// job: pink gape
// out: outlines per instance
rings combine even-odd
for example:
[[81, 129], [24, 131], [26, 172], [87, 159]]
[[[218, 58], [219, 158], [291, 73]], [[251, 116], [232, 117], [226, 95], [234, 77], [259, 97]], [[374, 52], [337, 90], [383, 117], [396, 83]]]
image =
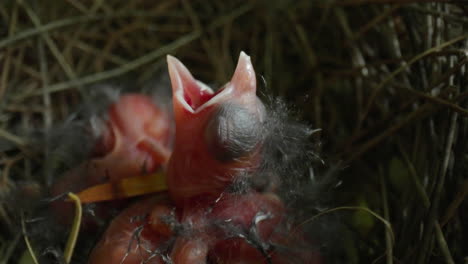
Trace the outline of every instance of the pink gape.
[[276, 194], [269, 192], [261, 193], [248, 187], [240, 191], [229, 190], [234, 182], [254, 177], [262, 158], [261, 153], [265, 115], [265, 108], [256, 95], [256, 78], [250, 58], [242, 52], [232, 80], [215, 93], [205, 85], [195, 80], [182, 63], [173, 57], [168, 56], [168, 64], [173, 90], [173, 103], [176, 127], [174, 150], [168, 164], [167, 179], [170, 199], [150, 198], [139, 202], [122, 212], [113, 222], [93, 251], [89, 260], [90, 264], [116, 263], [127, 264], [152, 263], [197, 264], [212, 263], [237, 264], [272, 263], [276, 264], [295, 263], [320, 264], [320, 257], [312, 249], [309, 242], [296, 232], [292, 232], [285, 219], [286, 211], [282, 202]]

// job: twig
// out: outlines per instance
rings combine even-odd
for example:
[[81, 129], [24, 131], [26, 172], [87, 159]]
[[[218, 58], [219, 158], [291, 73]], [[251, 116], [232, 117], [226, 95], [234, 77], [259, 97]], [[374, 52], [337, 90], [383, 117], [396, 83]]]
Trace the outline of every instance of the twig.
[[[5, 92], [7, 88], [8, 78], [10, 72], [10, 68], [12, 56], [12, 52], [11, 49], [7, 49], [5, 53], [5, 58], [3, 62], [3, 67], [1, 75], [0, 86], [0, 99], [2, 99]], [[16, 29], [16, 25], [18, 20], [18, 7], [16, 3], [14, 3], [14, 6], [11, 12], [9, 29], [8, 30], [8, 36], [11, 37]]]
[[106, 43], [102, 48], [98, 55], [95, 59], [95, 62], [97, 71], [103, 71], [104, 67], [105, 58], [109, 56], [112, 52], [112, 50], [116, 44], [124, 38], [124, 35], [133, 31], [147, 27], [146, 26], [146, 25], [140, 21], [136, 21], [136, 22], [124, 26], [120, 28], [111, 34], [110, 35]]
[[431, 113], [433, 109], [433, 104], [427, 103], [422, 106], [413, 112], [407, 115], [404, 119], [397, 123], [383, 130], [383, 132], [366, 142], [362, 144], [362, 146], [353, 152], [353, 154], [347, 159], [345, 163], [349, 163], [359, 157], [366, 152], [374, 147], [378, 144], [383, 140], [402, 128], [411, 122], [419, 118], [425, 117]]
[[[362, 74], [357, 75], [354, 81], [356, 89], [355, 93], [356, 103], [355, 102], [356, 108], [357, 120], [361, 119], [362, 114], [363, 96], [364, 95], [363, 88], [363, 76], [368, 76], [368, 70], [366, 66], [366, 59], [361, 50], [352, 37], [353, 35], [352, 30], [345, 12], [344, 12], [343, 8], [335, 8], [335, 14], [340, 24], [344, 34], [347, 38], [349, 40], [348, 45], [350, 45], [349, 52], [351, 57], [351, 61], [354, 66], [362, 68], [361, 72]], [[358, 121], [356, 128], [356, 134], [359, 129], [360, 125]]]
[[448, 133], [446, 146], [444, 156], [444, 158], [441, 169], [440, 176], [435, 188], [430, 210], [427, 219], [425, 223], [425, 229], [423, 235], [420, 249], [420, 253], [416, 263], [420, 264], [424, 263], [428, 247], [430, 243], [432, 232], [437, 220], [437, 215], [439, 207], [440, 199], [443, 189], [446, 175], [451, 155], [452, 145], [454, 141], [455, 137], [455, 133], [457, 124], [458, 113], [453, 113], [452, 115], [450, 128]]
[[[111, 70], [89, 75], [75, 80], [59, 83], [54, 85], [48, 86], [46, 90], [50, 93], [54, 93], [65, 90], [78, 85], [80, 86], [89, 84], [101, 81], [124, 74], [133, 70], [143, 65], [155, 60], [164, 55], [170, 53], [179, 48], [195, 40], [200, 36], [200, 32], [193, 32], [186, 35], [173, 42], [154, 51], [138, 58], [120, 67], [115, 68]], [[42, 94], [42, 91], [37, 91], [18, 97], [21, 99]]]
[[76, 195], [72, 193], [68, 193], [68, 197], [75, 203], [75, 216], [70, 233], [64, 252], [64, 258], [66, 263], [70, 263], [76, 243], [78, 236], [81, 223], [82, 213], [82, 209], [80, 199]]
[[407, 87], [406, 86], [402, 87], [402, 86], [397, 85], [395, 86], [403, 88], [406, 91], [410, 93], [426, 100], [446, 107], [449, 109], [462, 115], [468, 117], [468, 110], [461, 107], [449, 101], [442, 99], [442, 98], [429, 95], [423, 92], [418, 91]]
[[129, 62], [127, 60], [117, 55], [109, 53], [110, 54], [102, 54], [102, 51], [102, 50], [89, 45], [84, 42], [77, 40], [74, 44], [74, 46], [86, 52], [91, 53], [95, 55], [101, 54], [107, 60], [118, 65], [122, 65]]
[[[53, 93], [69, 89], [70, 87], [85, 85], [101, 81], [124, 74], [159, 58], [164, 55], [173, 52], [183, 46], [199, 38], [203, 32], [199, 31], [194, 31], [162, 47], [136, 59], [120, 67], [115, 68], [111, 70], [89, 75], [78, 79], [49, 86], [46, 90], [50, 93]], [[246, 13], [251, 9], [251, 5], [245, 5], [222, 17], [218, 20], [217, 20], [207, 28], [208, 31], [213, 30], [220, 26], [227, 21], [229, 21]], [[28, 97], [40, 95], [44, 91], [36, 91], [18, 97], [18, 99], [23, 99]]]
[[9, 260], [17, 245], [20, 240], [21, 236], [21, 234], [19, 233], [17, 233], [14, 238], [9, 244], [4, 254], [1, 255], [2, 259], [0, 263], [3, 264], [11, 263], [9, 261]]
[[442, 17], [442, 18], [451, 20], [457, 22], [468, 24], [468, 18], [462, 16], [458, 16], [452, 15], [448, 13], [441, 12], [423, 8], [421, 6], [411, 5], [412, 6], [405, 7], [405, 8], [419, 12], [426, 14], [429, 14], [438, 17]]
[[[402, 145], [399, 143], [400, 152], [401, 152], [406, 162], [410, 172], [411, 177], [421, 200], [423, 201], [423, 205], [425, 209], [429, 209], [431, 204], [429, 199], [420, 181], [416, 171], [414, 167], [406, 153], [403, 149]], [[437, 220], [435, 224], [436, 232], [436, 239], [441, 250], [446, 258], [448, 264], [455, 264], [452, 258], [442, 231], [441, 226]]]
[[24, 146], [26, 143], [26, 141], [20, 137], [16, 135], [12, 134], [5, 130], [1, 129], [0, 130], [0, 138], [3, 138], [14, 143], [19, 146]]
[[124, 12], [109, 14], [99, 14], [82, 16], [72, 17], [61, 20], [55, 21], [48, 24], [41, 25], [37, 27], [31, 29], [25, 30], [0, 41], [0, 49], [7, 46], [11, 45], [18, 41], [46, 32], [73, 25], [78, 24], [86, 23], [94, 21], [107, 20], [116, 18], [135, 17], [155, 17], [153, 12], [134, 11], [132, 12]]
[[[39, 80], [41, 80], [41, 76], [39, 72], [38, 72], [32, 67], [24, 64], [22, 60], [21, 62], [19, 59], [13, 57], [12, 59], [11, 57], [11, 62], [16, 68], [29, 75], [31, 76], [29, 77]], [[10, 60], [10, 58], [6, 58], [9, 60]]]
[[[345, 164], [349, 163], [359, 157], [363, 154], [377, 145], [383, 140], [391, 135], [405, 126], [409, 123], [419, 118], [424, 118], [430, 114], [438, 108], [430, 103], [426, 103], [416, 110], [408, 115], [401, 121], [384, 129], [382, 133], [378, 135], [366, 142], [362, 144], [362, 147], [358, 148], [347, 160], [346, 158]], [[462, 93], [452, 100], [455, 102], [465, 99], [468, 95], [468, 93]]]
[[343, 207], [338, 207], [327, 210], [319, 213], [308, 219], [304, 221], [300, 224], [290, 233], [290, 237], [293, 237], [295, 233], [297, 233], [300, 227], [308, 223], [313, 221], [319, 217], [326, 214], [341, 210], [362, 210], [370, 214], [376, 218], [384, 224], [390, 236], [390, 241], [392, 245], [393, 246], [395, 239], [394, 234], [392, 230], [391, 223], [389, 222], [381, 216], [369, 209], [369, 208], [357, 206], [341, 206]]
[[436, 239], [438, 242], [440, 248], [447, 264], [455, 264], [455, 263], [451, 255], [450, 250], [447, 244], [442, 230], [440, 225], [438, 221], [436, 221], [435, 225], [435, 229]]
[[[42, 31], [41, 36], [45, 41], [47, 45], [69, 79], [74, 80], [76, 79], [76, 74], [61, 53], [58, 48], [54, 41], [52, 40], [47, 32], [43, 32]], [[41, 22], [39, 18], [29, 6], [22, 1], [24, 0], [18, 0], [18, 1], [23, 7], [31, 20], [36, 27], [37, 28], [41, 27]]]
[[423, 186], [419, 180], [417, 172], [413, 164], [410, 160], [407, 154], [404, 150], [402, 144], [398, 141], [398, 146], [401, 153], [410, 173], [409, 174], [411, 178], [412, 182], [416, 188], [416, 192], [421, 200], [423, 204], [423, 205], [427, 210], [430, 206], [430, 201]]
[[83, 13], [86, 13], [88, 10], [87, 9], [81, 2], [73, 0], [66, 0], [69, 4], [77, 9]]
[[448, 207], [444, 216], [441, 220], [441, 226], [445, 226], [453, 216], [455, 213], [457, 209], [462, 203], [468, 195], [468, 179], [465, 179], [463, 183], [461, 185], [459, 190], [456, 195], [454, 200], [452, 201]]
[[21, 214], [21, 223], [23, 236], [29, 253], [32, 259], [35, 264], [39, 264], [39, 263], [35, 254], [33, 250], [28, 237], [26, 233], [26, 229], [24, 220], [24, 216], [25, 215]]
[[[351, 36], [350, 41], [355, 41], [362, 37], [367, 32], [385, 19], [387, 18], [401, 7], [401, 4], [397, 4], [383, 11], [382, 13], [375, 17], [362, 27], [359, 30], [359, 31]], [[349, 44], [351, 42], [348, 42], [348, 46]]]
[[[203, 27], [197, 14], [193, 9], [194, 8], [190, 5], [192, 1], [182, 0], [182, 5], [184, 10], [187, 14], [191, 21], [191, 23], [195, 31], [203, 31]], [[220, 62], [216, 59], [221, 57], [216, 54], [216, 53], [215, 49], [210, 44], [210, 42], [208, 38], [201, 38], [201, 43], [205, 51], [205, 53], [213, 65], [216, 65], [216, 69], [218, 70], [222, 70], [220, 66]]]
[[[363, 112], [359, 121], [359, 124], [362, 124], [363, 121], [367, 116], [377, 96], [382, 89], [389, 82], [400, 73], [407, 69], [411, 65], [429, 55], [453, 44], [464, 39], [468, 38], [468, 34], [460, 36], [434, 47], [427, 50], [411, 59], [408, 63], [404, 64], [385, 78], [375, 89], [371, 95], [368, 103]], [[358, 125], [359, 128], [362, 125]]]
[[[382, 197], [383, 210], [384, 214], [383, 218], [389, 222], [390, 222], [389, 211], [388, 202], [387, 191], [385, 182], [384, 173], [382, 167], [379, 166], [380, 183], [381, 187]], [[393, 246], [391, 234], [387, 228], [385, 231], [385, 239], [387, 252], [386, 253], [387, 264], [393, 264]]]

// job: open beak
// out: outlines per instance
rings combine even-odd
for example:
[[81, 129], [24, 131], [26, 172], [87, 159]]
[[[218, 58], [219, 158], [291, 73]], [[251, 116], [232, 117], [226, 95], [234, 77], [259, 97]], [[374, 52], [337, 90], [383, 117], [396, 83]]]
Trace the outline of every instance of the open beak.
[[194, 112], [201, 107], [201, 106], [212, 98], [214, 94], [213, 90], [206, 85], [201, 82], [196, 80], [191, 74], [187, 68], [176, 58], [168, 54], [167, 59], [169, 71], [175, 103], [181, 104], [184, 108], [190, 112]]
[[242, 52], [241, 51], [235, 72], [231, 80], [216, 93], [213, 90], [203, 83], [195, 79], [186, 67], [176, 58], [170, 55], [167, 56], [168, 67], [171, 81], [174, 99], [174, 104], [179, 104], [189, 112], [194, 113], [198, 112], [202, 109], [209, 105], [212, 105], [220, 101], [228, 94], [232, 94], [238, 97], [248, 93], [255, 95], [256, 91], [256, 81], [255, 72], [249, 56]]

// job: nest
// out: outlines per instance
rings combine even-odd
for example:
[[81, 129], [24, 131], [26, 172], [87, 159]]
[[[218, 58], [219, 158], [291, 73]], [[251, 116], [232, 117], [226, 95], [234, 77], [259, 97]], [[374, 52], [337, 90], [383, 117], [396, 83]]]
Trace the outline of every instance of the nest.
[[[311, 231], [317, 233], [328, 263], [461, 263], [467, 259], [468, 218], [466, 197], [468, 192], [468, 83], [466, 66], [468, 53], [468, 10], [464, 1], [437, 0], [429, 1], [408, 0], [226, 1], [153, 1], [143, 0], [121, 1], [6, 1], [0, 5], [0, 256], [5, 263], [21, 263], [29, 255], [23, 238], [34, 235], [21, 226], [20, 208], [27, 208], [43, 187], [50, 184], [50, 157], [50, 136], [69, 133], [59, 127], [85, 106], [97, 110], [100, 104], [91, 94], [96, 87], [103, 84], [130, 90], [151, 90], [165, 75], [165, 55], [174, 53], [187, 64], [197, 78], [207, 83], [222, 84], [229, 79], [240, 51], [244, 51], [251, 56], [258, 75], [260, 90], [265, 97], [281, 97], [289, 104], [296, 117], [321, 130], [309, 140], [317, 142], [322, 162], [313, 164], [316, 185], [299, 190], [304, 199], [293, 203], [297, 210], [303, 210], [308, 222], [325, 223], [323, 219], [337, 223], [330, 226], [317, 224]], [[61, 147], [63, 152], [76, 149], [72, 142]], [[19, 188], [23, 194], [20, 198], [13, 195]]]

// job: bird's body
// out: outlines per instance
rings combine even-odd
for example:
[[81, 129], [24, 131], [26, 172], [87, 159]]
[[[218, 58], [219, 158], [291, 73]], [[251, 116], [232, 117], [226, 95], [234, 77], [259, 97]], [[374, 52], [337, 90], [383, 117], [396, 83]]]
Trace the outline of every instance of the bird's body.
[[[208, 259], [216, 260], [216, 263], [234, 263], [240, 258], [238, 254], [242, 252], [251, 252], [242, 258], [249, 263], [266, 263], [268, 248], [260, 250], [262, 246], [261, 241], [267, 241], [274, 233], [284, 214], [284, 208], [280, 200], [274, 195], [252, 192], [245, 194], [227, 194], [214, 203], [200, 203], [193, 207], [180, 209], [170, 204], [167, 200], [151, 198], [138, 202], [121, 213], [112, 223], [92, 253], [89, 264], [116, 263], [137, 264], [150, 259], [149, 263], [163, 263], [164, 256], [169, 256], [173, 262], [178, 264], [207, 263]], [[229, 246], [234, 242], [235, 246]]]

